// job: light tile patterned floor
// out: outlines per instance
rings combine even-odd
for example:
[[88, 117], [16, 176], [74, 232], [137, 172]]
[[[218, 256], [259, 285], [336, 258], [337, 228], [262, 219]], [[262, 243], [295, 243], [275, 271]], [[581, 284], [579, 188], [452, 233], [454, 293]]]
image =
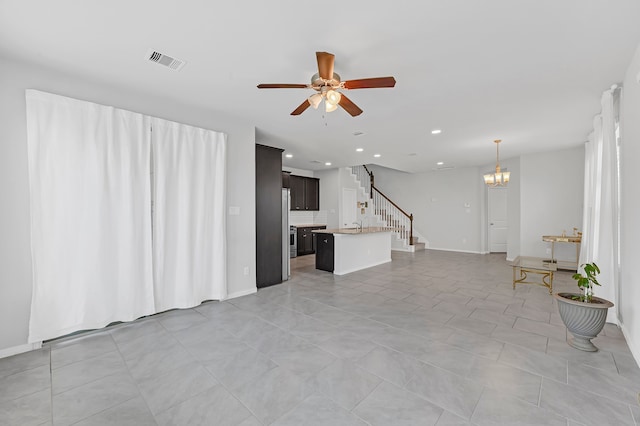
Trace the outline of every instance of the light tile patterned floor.
[[[555, 303], [545, 288], [523, 284], [512, 290], [512, 270], [502, 256], [427, 251], [415, 253], [393, 253], [394, 262], [341, 277], [313, 269], [313, 255], [294, 259], [292, 279], [287, 283], [260, 290], [257, 294], [222, 302], [210, 302], [193, 309], [173, 311], [50, 344], [40, 350], [0, 360], [0, 425], [240, 425], [244, 426], [383, 425], [640, 425], [640, 372], [619, 330], [610, 324], [594, 342], [601, 350], [590, 354], [570, 348], [565, 341], [566, 331], [557, 313]], [[559, 272], [555, 278], [556, 290], [573, 290], [575, 285], [568, 272]]]

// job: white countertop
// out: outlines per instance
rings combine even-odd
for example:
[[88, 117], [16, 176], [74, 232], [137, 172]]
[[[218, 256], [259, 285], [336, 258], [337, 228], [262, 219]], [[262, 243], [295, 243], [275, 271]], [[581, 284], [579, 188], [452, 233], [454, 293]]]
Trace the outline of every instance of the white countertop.
[[314, 233], [337, 234], [348, 234], [352, 235], [361, 234], [366, 234], [386, 232], [393, 232], [393, 228], [375, 227], [366, 227], [361, 229], [353, 228], [324, 229], [316, 230], [311, 231]]

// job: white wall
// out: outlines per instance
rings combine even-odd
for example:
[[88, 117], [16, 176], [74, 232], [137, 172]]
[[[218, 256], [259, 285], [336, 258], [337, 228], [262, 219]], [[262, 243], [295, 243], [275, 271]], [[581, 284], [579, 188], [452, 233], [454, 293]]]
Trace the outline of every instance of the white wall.
[[[347, 221], [344, 217], [343, 189], [351, 189], [356, 191], [356, 197], [358, 202], [363, 202], [368, 200], [365, 195], [363, 190], [351, 173], [351, 169], [348, 167], [343, 167], [338, 169], [338, 176], [339, 176], [337, 189], [338, 203], [338, 223], [340, 228], [352, 228], [356, 226], [351, 220]], [[363, 220], [370, 215], [370, 208], [369, 211], [365, 211], [365, 214], [361, 214], [359, 209], [356, 214], [356, 220], [359, 221]], [[356, 211], [357, 205], [347, 207], [352, 211]], [[365, 219], [364, 224], [368, 223]]]
[[338, 199], [339, 187], [339, 170], [334, 168], [334, 169], [318, 171], [315, 172], [315, 177], [320, 179], [320, 192], [319, 196], [320, 200], [320, 208], [326, 212], [326, 222], [327, 228], [332, 229], [339, 228], [339, 203]]
[[313, 171], [295, 168], [289, 167], [283, 165], [282, 170], [285, 171], [289, 172], [293, 175], [301, 176], [306, 177], [316, 177], [318, 176], [314, 176], [314, 172]]
[[521, 213], [520, 209], [521, 205], [521, 195], [520, 184], [521, 180], [520, 161], [520, 157], [513, 159], [509, 159], [506, 163], [510, 172], [510, 181], [508, 185], [507, 214], [508, 219], [507, 252], [507, 260], [512, 261], [520, 255], [521, 235]]
[[640, 44], [625, 75], [621, 105], [621, 254], [621, 264], [619, 290], [619, 320], [628, 344], [636, 360], [640, 365], [640, 281], [635, 268], [640, 258], [640, 201], [638, 185], [640, 181], [640, 169], [637, 164], [640, 159], [640, 84], [637, 80], [640, 74]]
[[486, 243], [482, 238], [483, 233], [481, 225], [485, 207], [481, 171], [476, 167], [410, 174], [374, 165], [368, 167], [374, 174], [376, 187], [407, 212], [414, 215], [414, 228], [429, 241], [429, 248], [480, 253]]
[[[357, 192], [357, 198], [358, 202], [368, 202], [369, 199], [351, 174], [350, 168], [344, 167], [314, 172], [315, 176], [320, 179], [320, 206], [322, 210], [326, 212], [327, 224], [327, 228], [341, 228], [345, 227], [342, 218], [342, 192], [343, 188], [355, 189]], [[365, 209], [364, 215], [359, 210], [355, 219], [362, 222], [364, 226], [375, 226], [379, 225], [372, 219], [373, 214], [373, 210], [369, 202], [369, 207]], [[354, 227], [350, 223], [348, 227]]]
[[[559, 235], [565, 230], [569, 236], [573, 231], [573, 226], [582, 229], [583, 196], [584, 186], [584, 145], [577, 148], [525, 155], [520, 158], [520, 254], [526, 256], [544, 257], [549, 256], [546, 250], [551, 248], [550, 243], [542, 242], [542, 235]], [[561, 243], [555, 245], [555, 257], [560, 260], [576, 261], [576, 245]]]
[[[240, 207], [240, 216], [227, 216], [228, 290], [231, 296], [255, 291], [255, 130], [253, 126], [218, 112], [181, 104], [155, 96], [112, 87], [29, 65], [0, 59], [0, 198], [2, 205], [0, 212], [0, 316], [0, 354], [7, 355], [26, 344], [27, 340], [32, 284], [30, 243], [29, 202], [26, 138], [25, 89], [31, 88], [107, 105], [227, 133], [228, 137], [227, 159], [228, 163], [227, 205]], [[245, 266], [250, 268], [249, 276], [242, 273]]]
[[[551, 246], [540, 239], [543, 235], [558, 234], [565, 230], [571, 234], [573, 226], [581, 228], [583, 191], [584, 146], [571, 149], [533, 154], [501, 161], [501, 166], [511, 171], [511, 179], [508, 185], [508, 219], [509, 223], [507, 259], [512, 260], [519, 255], [545, 257]], [[493, 169], [494, 166], [464, 168], [422, 173], [410, 174], [374, 165], [369, 167], [374, 173], [376, 186], [407, 212], [415, 214], [414, 225], [418, 232], [426, 237], [431, 249], [438, 249], [484, 253], [488, 252], [487, 239], [487, 189], [482, 180], [482, 174]], [[563, 260], [575, 260], [575, 245], [557, 244], [556, 257]]]

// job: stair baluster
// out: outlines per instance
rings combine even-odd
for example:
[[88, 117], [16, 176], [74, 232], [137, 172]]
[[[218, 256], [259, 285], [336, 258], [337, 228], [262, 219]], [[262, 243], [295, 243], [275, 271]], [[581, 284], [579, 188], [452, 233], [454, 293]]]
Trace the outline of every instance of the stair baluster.
[[378, 216], [388, 228], [393, 228], [398, 234], [401, 239], [408, 241], [408, 245], [414, 245], [413, 232], [413, 215], [407, 213], [399, 207], [379, 190], [375, 186], [373, 173], [369, 171], [365, 164], [362, 166], [352, 166], [351, 171], [365, 191], [370, 197], [374, 214]]

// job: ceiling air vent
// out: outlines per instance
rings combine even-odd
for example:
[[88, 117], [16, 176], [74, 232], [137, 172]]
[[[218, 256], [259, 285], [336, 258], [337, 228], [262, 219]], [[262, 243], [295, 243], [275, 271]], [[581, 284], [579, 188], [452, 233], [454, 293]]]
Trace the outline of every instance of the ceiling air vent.
[[167, 67], [173, 70], [178, 71], [184, 66], [186, 62], [179, 59], [174, 58], [151, 49], [147, 53], [145, 57], [148, 61], [154, 62]]

